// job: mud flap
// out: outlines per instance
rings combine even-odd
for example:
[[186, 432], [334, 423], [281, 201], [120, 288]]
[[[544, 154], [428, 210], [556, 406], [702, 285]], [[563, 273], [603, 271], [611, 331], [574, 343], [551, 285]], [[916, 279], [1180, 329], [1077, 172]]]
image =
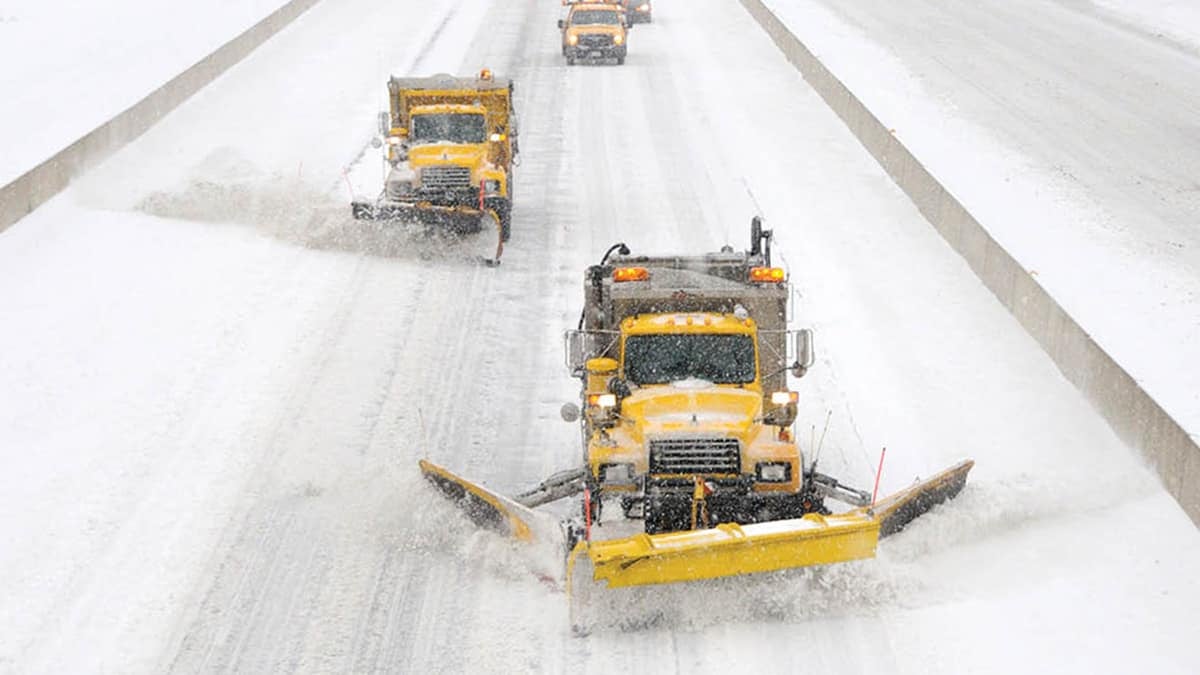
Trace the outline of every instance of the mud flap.
[[955, 497], [965, 486], [968, 474], [975, 464], [972, 460], [964, 460], [958, 464], [937, 474], [930, 478], [919, 482], [878, 502], [872, 510], [880, 523], [880, 537], [887, 537], [900, 531], [910, 522], [927, 512], [935, 506]]
[[425, 460], [419, 460], [419, 466], [424, 476], [447, 497], [461, 507], [467, 516], [478, 525], [524, 542], [534, 542], [539, 540], [537, 534], [536, 514], [529, 509], [505, 497], [464, 479], [439, 466]]

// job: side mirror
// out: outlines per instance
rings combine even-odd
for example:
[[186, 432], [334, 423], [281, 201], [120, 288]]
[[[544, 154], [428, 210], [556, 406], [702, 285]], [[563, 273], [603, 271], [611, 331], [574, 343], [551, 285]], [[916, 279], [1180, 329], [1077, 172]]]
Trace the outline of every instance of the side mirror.
[[565, 26], [565, 21], [561, 19], [557, 20], [557, 25], [559, 29], [563, 29]]
[[570, 423], [577, 422], [580, 418], [581, 413], [578, 405], [569, 401], [568, 403], [564, 403], [560, 410], [560, 414], [563, 420]]
[[380, 112], [378, 115], [378, 131], [380, 136], [385, 137], [389, 134], [391, 125], [390, 113], [386, 112]]
[[370, 143], [371, 147], [377, 149], [382, 147], [383, 143], [381, 139], [377, 136], [371, 138]]
[[795, 345], [794, 345], [796, 360], [792, 366], [792, 373], [795, 377], [799, 378], [804, 376], [813, 364], [815, 359], [814, 351], [813, 334], [811, 329], [801, 329], [795, 333]]

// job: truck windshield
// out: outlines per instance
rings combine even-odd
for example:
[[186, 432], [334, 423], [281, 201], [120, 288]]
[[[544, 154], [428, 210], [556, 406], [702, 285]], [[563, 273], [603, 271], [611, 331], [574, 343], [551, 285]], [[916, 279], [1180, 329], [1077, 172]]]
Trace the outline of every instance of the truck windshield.
[[598, 10], [580, 10], [571, 15], [571, 25], [618, 25], [620, 22], [619, 14], [614, 11]]
[[719, 384], [751, 383], [755, 378], [755, 358], [753, 338], [747, 335], [681, 334], [631, 335], [625, 341], [624, 363], [625, 377], [637, 385], [661, 384], [690, 379], [700, 379]]
[[487, 137], [484, 115], [465, 113], [447, 113], [443, 114], [425, 114], [412, 116], [412, 140], [417, 143], [443, 142], [464, 143], [483, 143]]

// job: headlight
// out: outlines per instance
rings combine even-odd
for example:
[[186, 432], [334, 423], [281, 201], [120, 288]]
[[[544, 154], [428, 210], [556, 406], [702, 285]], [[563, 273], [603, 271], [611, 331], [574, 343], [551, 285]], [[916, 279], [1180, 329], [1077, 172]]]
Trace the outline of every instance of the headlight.
[[637, 7], [637, 10], [642, 12], [646, 12], [650, 10], [650, 6], [649, 3], [643, 3]]
[[616, 394], [608, 393], [603, 394], [592, 394], [588, 396], [588, 405], [604, 408], [614, 408], [616, 405]]
[[600, 482], [605, 483], [632, 483], [634, 476], [634, 468], [632, 464], [624, 463], [620, 464], [607, 464], [601, 465], [599, 473]]
[[578, 35], [573, 34], [568, 36], [567, 41], [569, 45], [576, 45], [579, 40]]
[[614, 44], [619, 45], [623, 44], [624, 40], [623, 36], [618, 34], [613, 37], [613, 40]]
[[484, 180], [484, 193], [494, 195], [500, 193], [500, 181], [497, 179]]
[[791, 463], [769, 462], [756, 464], [758, 479], [763, 482], [771, 482], [780, 483], [790, 481]]

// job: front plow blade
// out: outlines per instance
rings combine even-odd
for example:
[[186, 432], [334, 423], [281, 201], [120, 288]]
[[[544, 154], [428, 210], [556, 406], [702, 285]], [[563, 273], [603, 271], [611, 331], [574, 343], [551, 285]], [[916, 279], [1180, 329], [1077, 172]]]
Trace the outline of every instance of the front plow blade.
[[900, 531], [911, 521], [927, 512], [935, 506], [955, 497], [965, 486], [968, 474], [975, 464], [972, 460], [965, 460], [956, 465], [879, 501], [872, 510], [880, 523], [880, 537], [887, 537]]
[[568, 586], [574, 591], [581, 583], [600, 582], [611, 588], [699, 580], [842, 562], [873, 557], [879, 534], [879, 522], [860, 510], [844, 514], [825, 516], [810, 514], [802, 518], [746, 525], [723, 524], [711, 529], [653, 535], [639, 534], [628, 538], [580, 543], [568, 559]]
[[878, 538], [898, 532], [916, 518], [961, 492], [974, 461], [967, 460], [879, 501], [873, 508], [865, 506], [842, 514], [823, 516], [811, 513], [802, 518], [746, 525], [722, 524], [712, 529], [653, 535], [640, 534], [620, 539], [579, 543], [568, 559], [568, 587], [573, 594], [597, 584], [612, 588], [699, 580], [845, 562], [874, 557]]
[[503, 237], [500, 215], [493, 209], [483, 209], [470, 206], [444, 206], [423, 202], [414, 203], [383, 201], [376, 203], [359, 200], [351, 203], [353, 219], [390, 222], [414, 235], [437, 240], [448, 251], [456, 251], [491, 266], [498, 265], [503, 252]]
[[439, 466], [425, 460], [419, 460], [419, 466], [424, 476], [447, 497], [460, 506], [469, 518], [478, 525], [525, 542], [533, 542], [539, 540], [536, 514], [529, 509], [501, 495], [462, 478]]

